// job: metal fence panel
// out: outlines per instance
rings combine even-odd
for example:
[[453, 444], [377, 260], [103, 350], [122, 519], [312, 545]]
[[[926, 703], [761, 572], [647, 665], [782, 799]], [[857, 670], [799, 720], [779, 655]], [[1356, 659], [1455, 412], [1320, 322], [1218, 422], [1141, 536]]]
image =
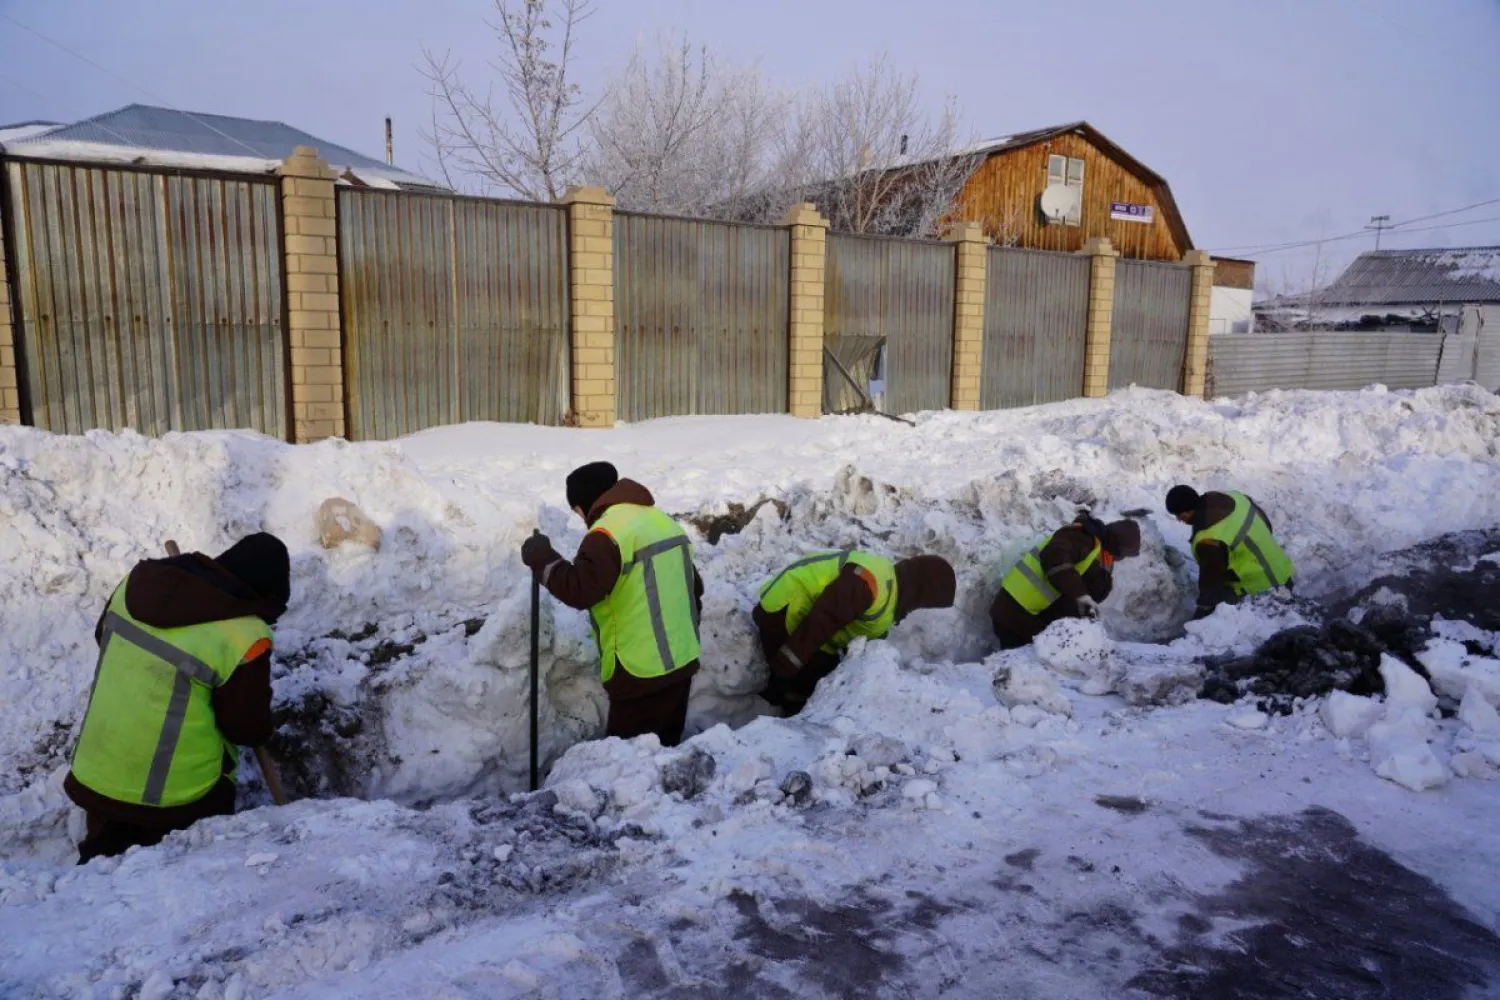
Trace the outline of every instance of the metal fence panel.
[[825, 299], [825, 334], [833, 344], [840, 338], [885, 337], [884, 356], [876, 368], [885, 386], [879, 408], [890, 414], [948, 407], [951, 399], [954, 298], [956, 251], [952, 244], [835, 234], [828, 236]]
[[1032, 405], [1076, 398], [1082, 393], [1087, 327], [1090, 262], [1085, 256], [1008, 248], [992, 248], [988, 251], [981, 406], [987, 409]]
[[1500, 306], [1474, 306], [1465, 308], [1463, 315], [1465, 322], [1464, 330], [1477, 338], [1478, 344], [1476, 353], [1474, 379], [1482, 386], [1493, 391], [1500, 391]]
[[1478, 336], [1445, 335], [1441, 337], [1441, 342], [1437, 374], [1437, 384], [1447, 384], [1472, 380], [1475, 376], [1477, 355], [1480, 342]]
[[1114, 303], [1111, 335], [1109, 388], [1114, 389], [1131, 385], [1181, 391], [1187, 345], [1192, 272], [1185, 266], [1134, 260], [1119, 260], [1116, 266]]
[[1427, 334], [1364, 332], [1319, 332], [1284, 334], [1219, 335], [1210, 338], [1211, 394], [1225, 396], [1275, 389], [1352, 390], [1379, 383], [1391, 388], [1423, 388], [1436, 384], [1444, 337]]
[[614, 269], [618, 417], [632, 422], [672, 415], [786, 413], [788, 403], [790, 234], [784, 229], [617, 212], [614, 221]]
[[391, 439], [434, 426], [470, 421], [563, 423], [568, 401], [568, 294], [566, 264], [566, 210], [560, 207], [433, 195], [339, 189], [339, 255], [351, 439]]
[[7, 163], [18, 283], [22, 351], [34, 424], [63, 434], [130, 427], [145, 434], [245, 427], [285, 439], [289, 426], [278, 204], [280, 191], [275, 181], [14, 161]]

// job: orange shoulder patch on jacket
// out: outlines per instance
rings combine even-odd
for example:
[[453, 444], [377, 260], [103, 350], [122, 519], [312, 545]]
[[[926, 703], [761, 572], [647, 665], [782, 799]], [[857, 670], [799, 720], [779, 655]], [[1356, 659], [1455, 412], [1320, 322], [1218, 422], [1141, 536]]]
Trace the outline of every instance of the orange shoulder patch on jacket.
[[867, 568], [860, 566], [856, 566], [856, 573], [861, 580], [866, 584], [870, 591], [872, 603], [878, 598], [878, 584], [873, 574]]
[[245, 653], [240, 662], [243, 664], [247, 664], [264, 655], [268, 654], [273, 648], [271, 640], [263, 638], [259, 640]]

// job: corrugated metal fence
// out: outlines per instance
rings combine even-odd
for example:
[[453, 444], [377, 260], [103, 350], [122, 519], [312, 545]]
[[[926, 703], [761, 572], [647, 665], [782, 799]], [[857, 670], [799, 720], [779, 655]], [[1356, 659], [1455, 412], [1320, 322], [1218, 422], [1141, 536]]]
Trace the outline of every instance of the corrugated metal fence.
[[221, 428], [249, 428], [285, 439], [288, 405], [277, 184], [273, 180], [13, 161], [6, 163], [20, 319], [20, 347], [34, 425], [55, 432], [132, 428], [146, 434]]
[[1500, 306], [1465, 306], [1461, 314], [1461, 332], [1476, 339], [1478, 343], [1475, 358], [1474, 380], [1488, 390], [1500, 392]]
[[1185, 266], [1133, 260], [1119, 260], [1116, 266], [1115, 289], [1110, 349], [1109, 388], [1114, 389], [1132, 385], [1176, 391], [1181, 391], [1187, 345], [1192, 272]]
[[[951, 395], [954, 302], [956, 251], [953, 244], [835, 234], [828, 236], [825, 301], [825, 335], [834, 346], [851, 338], [885, 338], [884, 362], [877, 365], [877, 374], [883, 381], [883, 412], [902, 413], [948, 407]], [[834, 370], [825, 377], [840, 378]]]
[[1350, 390], [1377, 383], [1393, 388], [1420, 388], [1435, 385], [1445, 339], [1455, 341], [1450, 362], [1456, 372], [1464, 353], [1460, 338], [1426, 333], [1330, 332], [1222, 335], [1210, 338], [1209, 396], [1229, 396], [1273, 389]]
[[616, 340], [617, 414], [622, 420], [637, 421], [672, 415], [786, 413], [788, 405], [790, 232], [784, 229], [620, 212], [614, 217], [614, 277]]
[[434, 426], [469, 421], [562, 423], [568, 403], [568, 303], [565, 209], [555, 206], [355, 189], [338, 190], [339, 254], [351, 439], [389, 439]]
[[993, 247], [988, 252], [981, 406], [987, 409], [1032, 405], [1075, 398], [1081, 395], [1087, 330], [1090, 260], [1080, 255]]

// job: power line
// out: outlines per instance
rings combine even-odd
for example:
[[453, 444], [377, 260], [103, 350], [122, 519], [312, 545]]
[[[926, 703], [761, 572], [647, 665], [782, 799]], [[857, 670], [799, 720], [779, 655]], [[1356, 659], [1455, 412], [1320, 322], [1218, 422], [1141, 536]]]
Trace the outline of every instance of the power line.
[[[1410, 229], [1401, 229], [1396, 232], [1410, 234], [1443, 230], [1465, 226], [1500, 222], [1500, 216], [1468, 220]], [[1347, 239], [1365, 236], [1365, 231], [1338, 237], [1333, 237], [1323, 240], [1314, 240], [1301, 243], [1291, 244], [1274, 249], [1267, 250], [1257, 254], [1258, 257], [1319, 244], [1337, 242]]]
[[[47, 96], [3, 73], [0, 73], [0, 80], [10, 84], [20, 90], [30, 94], [44, 101], [52, 101], [56, 99]], [[131, 141], [121, 134], [101, 123], [92, 123], [101, 130], [114, 136], [128, 146], [134, 145]]]
[[[258, 159], [266, 159], [265, 154], [236, 137], [226, 133], [195, 115], [172, 107], [166, 99], [141, 86], [48, 36], [0, 11], [0, 17], [50, 45], [124, 84], [144, 94], [168, 109], [184, 116], [222, 137], [246, 149]], [[122, 137], [103, 126], [99, 126], [105, 130]]]
[[[1213, 253], [1271, 253], [1323, 243], [1337, 242], [1366, 236], [1369, 226], [1359, 230], [1334, 236], [1275, 243], [1224, 248], [1209, 251]], [[1500, 203], [1500, 198], [1492, 198], [1462, 207], [1413, 218], [1383, 226], [1386, 231], [1415, 231], [1404, 228], [1415, 223], [1458, 214]], [[1447, 225], [1459, 225], [1468, 223], [1453, 223]], [[1447, 228], [1446, 225], [1432, 228]]]

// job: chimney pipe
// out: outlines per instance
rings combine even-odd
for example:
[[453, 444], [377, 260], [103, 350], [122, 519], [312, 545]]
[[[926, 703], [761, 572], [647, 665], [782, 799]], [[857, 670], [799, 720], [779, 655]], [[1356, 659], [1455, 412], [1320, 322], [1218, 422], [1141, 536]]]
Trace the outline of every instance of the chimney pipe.
[[388, 115], [384, 120], [387, 164], [393, 166], [393, 136], [392, 119]]

